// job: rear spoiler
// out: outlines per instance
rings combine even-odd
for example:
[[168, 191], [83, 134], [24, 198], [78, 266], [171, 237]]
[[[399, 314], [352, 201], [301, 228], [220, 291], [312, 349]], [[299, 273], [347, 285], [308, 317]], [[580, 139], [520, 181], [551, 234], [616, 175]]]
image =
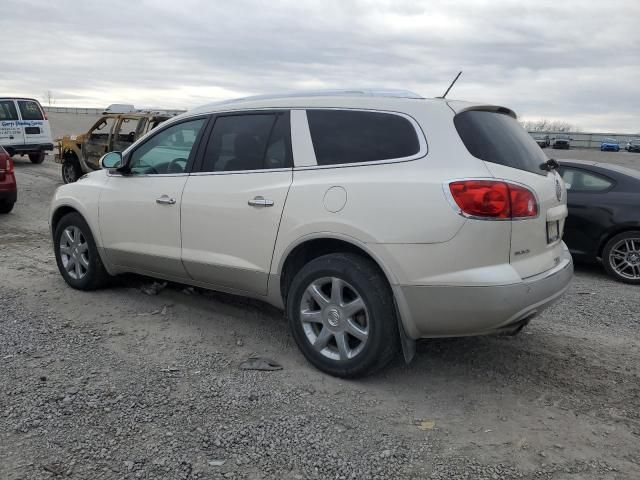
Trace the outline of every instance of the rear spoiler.
[[453, 100], [446, 103], [456, 114], [461, 113], [467, 111], [483, 111], [494, 112], [508, 115], [517, 120], [517, 114], [512, 110], [505, 107], [493, 105], [489, 105], [475, 104], [470, 102], [466, 102], [462, 101]]

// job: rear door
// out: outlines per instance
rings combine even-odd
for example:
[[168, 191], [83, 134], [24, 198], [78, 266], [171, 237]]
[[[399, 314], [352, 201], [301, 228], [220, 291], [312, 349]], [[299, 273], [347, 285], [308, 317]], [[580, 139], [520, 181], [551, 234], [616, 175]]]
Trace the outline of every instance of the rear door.
[[25, 145], [24, 132], [18, 113], [17, 106], [14, 99], [0, 99], [0, 145], [5, 146], [14, 146]]
[[182, 260], [187, 271], [193, 279], [227, 289], [263, 295], [267, 293], [268, 275], [283, 208], [292, 180], [292, 163], [289, 112], [259, 112], [217, 116], [199, 170], [189, 176], [182, 198]]
[[143, 117], [127, 116], [122, 116], [118, 121], [115, 127], [110, 148], [111, 151], [123, 151], [131, 145], [132, 145], [139, 135], [138, 133], [141, 126], [141, 120], [144, 124], [145, 119]]
[[523, 185], [533, 191], [537, 199], [538, 207], [538, 216], [531, 218], [525, 218], [511, 221], [511, 239], [510, 262], [523, 279], [548, 270], [560, 263], [562, 256], [562, 234], [567, 213], [566, 192], [563, 181], [557, 172], [544, 170], [541, 166], [547, 162], [548, 158], [528, 133], [518, 123], [510, 110], [494, 108], [462, 111], [454, 117], [455, 126], [466, 147], [472, 155], [484, 161], [490, 172], [497, 178]]
[[49, 124], [43, 109], [36, 100], [17, 100], [17, 102], [21, 118], [20, 123], [22, 127], [24, 135], [24, 143], [28, 145], [39, 145], [52, 143], [51, 134]]

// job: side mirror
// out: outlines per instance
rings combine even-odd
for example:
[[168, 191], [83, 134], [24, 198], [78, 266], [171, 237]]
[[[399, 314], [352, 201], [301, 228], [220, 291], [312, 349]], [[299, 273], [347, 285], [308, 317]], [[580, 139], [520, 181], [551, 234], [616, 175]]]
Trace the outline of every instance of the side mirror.
[[121, 152], [110, 152], [101, 157], [100, 162], [100, 166], [104, 169], [113, 169], [122, 166], [122, 156]]

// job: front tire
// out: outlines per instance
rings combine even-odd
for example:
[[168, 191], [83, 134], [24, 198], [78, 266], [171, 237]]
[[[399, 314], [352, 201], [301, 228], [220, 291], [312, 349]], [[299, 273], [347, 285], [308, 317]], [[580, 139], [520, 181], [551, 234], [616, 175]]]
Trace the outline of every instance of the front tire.
[[287, 299], [287, 310], [290, 326], [294, 339], [304, 355], [316, 368], [333, 376], [351, 378], [367, 375], [387, 365], [393, 358], [398, 350], [399, 336], [393, 295], [388, 282], [375, 264], [362, 256], [349, 253], [337, 253], [318, 257], [307, 264], [294, 276]]
[[610, 239], [606, 244], [603, 250], [602, 259], [604, 268], [608, 274], [617, 280], [627, 283], [634, 284], [640, 284], [640, 231], [627, 231], [619, 234]]
[[87, 223], [81, 215], [74, 212], [66, 215], [60, 220], [55, 229], [54, 236], [54, 250], [57, 266], [66, 283], [73, 288], [81, 290], [93, 290], [106, 286], [109, 276], [103, 265], [94, 239]]
[[30, 160], [33, 164], [42, 164], [45, 159], [45, 152], [43, 151], [38, 152], [40, 153], [32, 153], [28, 155], [28, 156]]
[[62, 164], [61, 169], [62, 179], [65, 184], [73, 183], [79, 179], [82, 174], [82, 170], [77, 159], [74, 157], [65, 157]]

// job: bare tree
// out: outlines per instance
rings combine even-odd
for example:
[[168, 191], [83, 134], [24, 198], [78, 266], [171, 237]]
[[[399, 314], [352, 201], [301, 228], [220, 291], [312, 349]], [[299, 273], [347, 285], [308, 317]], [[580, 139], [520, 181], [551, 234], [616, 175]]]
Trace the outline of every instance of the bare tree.
[[50, 106], [53, 104], [55, 104], [55, 100], [53, 96], [53, 92], [51, 90], [47, 90], [44, 94], [44, 99], [47, 103], [49, 107]]
[[567, 122], [561, 121], [550, 121], [546, 119], [538, 119], [540, 120], [527, 121], [521, 122], [524, 129], [530, 132], [575, 132], [580, 130], [577, 127]]

